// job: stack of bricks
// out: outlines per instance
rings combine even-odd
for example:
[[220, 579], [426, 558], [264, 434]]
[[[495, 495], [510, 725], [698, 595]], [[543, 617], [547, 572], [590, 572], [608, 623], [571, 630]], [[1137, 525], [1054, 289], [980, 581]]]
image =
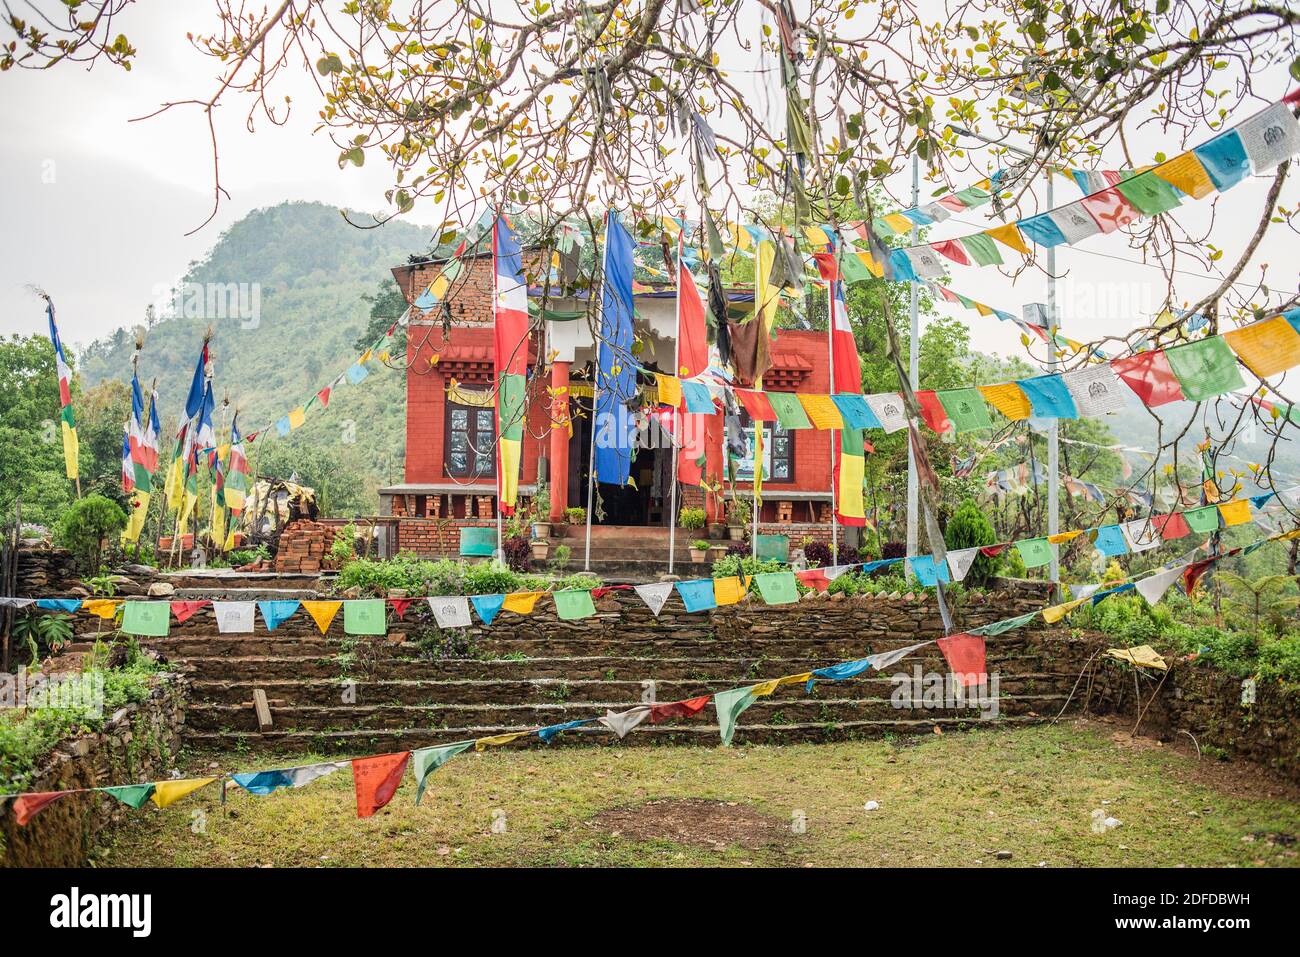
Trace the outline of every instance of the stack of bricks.
[[275, 572], [302, 573], [317, 573], [322, 570], [323, 564], [331, 549], [336, 533], [334, 527], [306, 520], [300, 520], [289, 525], [282, 531], [274, 563]]

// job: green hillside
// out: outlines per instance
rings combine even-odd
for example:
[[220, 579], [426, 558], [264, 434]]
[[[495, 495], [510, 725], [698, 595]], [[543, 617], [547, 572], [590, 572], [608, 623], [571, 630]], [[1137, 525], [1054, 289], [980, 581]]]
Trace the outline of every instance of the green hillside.
[[[242, 432], [265, 428], [330, 382], [356, 358], [355, 342], [368, 325], [372, 297], [391, 275], [390, 268], [428, 246], [427, 232], [402, 222], [364, 231], [348, 224], [337, 209], [319, 203], [293, 202], [254, 211], [224, 232], [203, 261], [192, 264], [184, 281], [208, 289], [243, 283], [243, 303], [252, 306], [254, 283], [261, 295], [258, 314], [213, 315], [213, 308], [188, 301], [196, 286], [183, 286], [170, 311], [146, 330], [139, 372], [144, 386], [157, 376], [165, 436], [169, 439], [189, 384], [205, 330], [211, 325], [217, 401], [228, 395], [232, 411], [238, 406]], [[359, 486], [331, 504], [332, 512], [371, 511], [377, 503], [372, 490], [388, 480], [400, 480], [404, 447], [404, 389], [399, 357], [395, 371], [372, 362], [372, 375], [358, 386], [344, 385], [336, 389], [327, 410], [311, 409], [304, 426], [285, 439], [273, 433], [257, 443], [257, 471], [288, 475], [295, 468], [303, 479], [329, 484], [329, 476], [359, 478]], [[77, 363], [85, 389], [107, 379], [129, 380], [135, 330], [122, 329], [85, 347]]]

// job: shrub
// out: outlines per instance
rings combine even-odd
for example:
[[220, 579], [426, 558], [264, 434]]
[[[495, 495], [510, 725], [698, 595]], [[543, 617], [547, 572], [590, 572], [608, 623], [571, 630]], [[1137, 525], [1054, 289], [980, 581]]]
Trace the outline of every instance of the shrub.
[[[967, 498], [951, 516], [944, 531], [946, 547], [954, 550], [988, 546], [996, 543], [996, 536], [992, 525], [976, 503]], [[984, 588], [997, 573], [999, 561], [979, 553], [974, 560], [964, 580], [968, 587]]]
[[706, 522], [706, 514], [704, 508], [682, 508], [679, 514], [679, 526], [685, 529], [692, 530], [703, 528]]
[[337, 562], [342, 563], [352, 560], [356, 557], [355, 544], [357, 533], [356, 525], [350, 523], [337, 531], [330, 550], [330, 558]]
[[95, 572], [99, 570], [104, 550], [111, 539], [116, 539], [126, 526], [127, 518], [120, 506], [105, 497], [92, 494], [73, 503], [60, 517], [55, 529], [55, 542], [72, 552], [79, 566], [86, 571]]
[[565, 515], [567, 523], [571, 525], [577, 525], [584, 524], [586, 520], [586, 509], [582, 507], [570, 507], [565, 509]]
[[530, 539], [527, 534], [520, 534], [504, 539], [502, 545], [503, 557], [508, 567], [517, 572], [528, 572], [531, 567], [531, 550]]
[[712, 577], [719, 578], [738, 576], [751, 576], [755, 574], [784, 571], [785, 565], [776, 559], [759, 560], [750, 555], [748, 551], [743, 551], [739, 554], [735, 554], [729, 549], [727, 554], [722, 558], [714, 562], [712, 569]]
[[814, 565], [820, 567], [826, 567], [834, 564], [834, 559], [830, 545], [820, 541], [812, 541], [804, 546], [805, 559], [809, 565]]

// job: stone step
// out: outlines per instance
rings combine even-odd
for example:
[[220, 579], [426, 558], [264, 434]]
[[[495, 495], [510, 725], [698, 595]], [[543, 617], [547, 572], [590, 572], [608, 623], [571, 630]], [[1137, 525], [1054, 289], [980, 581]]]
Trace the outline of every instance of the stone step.
[[[629, 681], [749, 676], [771, 677], [824, 667], [845, 659], [834, 657], [726, 657], [704, 654], [682, 657], [592, 656], [482, 659], [472, 658], [416, 659], [384, 658], [366, 664], [346, 662], [335, 656], [286, 656], [196, 657], [175, 660], [196, 682], [215, 681], [252, 683], [269, 681], [335, 679], [347, 674], [373, 680], [435, 680], [446, 679], [519, 680], [557, 678]], [[989, 664], [1003, 674], [1024, 674], [1038, 670], [1041, 658], [1036, 654], [989, 655]], [[926, 670], [944, 670], [945, 664], [934, 649], [922, 649], [889, 670], [910, 670], [918, 663]]]
[[[426, 727], [431, 728], [494, 726], [522, 729], [595, 716], [607, 710], [622, 711], [638, 703], [636, 698], [607, 701], [587, 701], [514, 704], [360, 705], [300, 706], [271, 705], [275, 726], [293, 730], [341, 730], [360, 731]], [[757, 723], [821, 723], [855, 721], [888, 721], [914, 709], [896, 709], [887, 695], [857, 699], [808, 696], [760, 699], [749, 709]], [[249, 731], [257, 729], [254, 708], [245, 704], [199, 704], [190, 704], [186, 726], [194, 732]], [[1066, 697], [1062, 694], [1003, 695], [998, 702], [1001, 712], [1009, 716], [1029, 713], [1055, 714]], [[966, 709], [933, 709], [932, 714], [978, 716], [976, 710]]]
[[[330, 754], [357, 756], [443, 744], [523, 729], [499, 726], [326, 731], [280, 730], [263, 734], [253, 731], [195, 731], [186, 735], [187, 747], [200, 751], [228, 752], [258, 749], [268, 752]], [[1030, 725], [1049, 720], [1056, 710], [1040, 715], [1006, 715], [990, 721], [980, 721], [976, 712], [963, 716], [935, 715], [931, 717], [801, 723], [762, 724], [744, 721], [756, 710], [752, 708], [744, 714], [734, 733], [733, 744], [791, 744], [801, 742], [822, 742], [934, 733], [936, 729], [955, 731], [971, 728], [998, 728]], [[560, 735], [548, 746], [534, 734], [514, 741], [508, 747], [566, 747], [684, 745], [715, 748], [721, 745], [717, 726], [700, 719], [655, 725], [643, 724], [621, 741], [601, 726], [575, 729]]]
[[[252, 677], [246, 681], [196, 681], [191, 684], [191, 701], [197, 704], [238, 705], [250, 701], [253, 687], [261, 688], [270, 700], [282, 702], [282, 707], [335, 707], [347, 696], [351, 704], [374, 707], [392, 705], [428, 707], [470, 705], [497, 706], [524, 704], [635, 702], [643, 699], [648, 687], [640, 680], [578, 679], [567, 677], [550, 678], [419, 680], [373, 680], [354, 678], [267, 681]], [[653, 684], [655, 700], [673, 702], [735, 687], [740, 684], [791, 673], [767, 665], [737, 679], [736, 674], [676, 679], [654, 679]], [[1011, 676], [1004, 673], [999, 676], [999, 693], [1006, 695], [1032, 694], [1055, 688], [1073, 676], [1063, 674], [1031, 673]], [[858, 701], [889, 697], [895, 687], [889, 675], [875, 675], [836, 685], [831, 693], [838, 699]]]

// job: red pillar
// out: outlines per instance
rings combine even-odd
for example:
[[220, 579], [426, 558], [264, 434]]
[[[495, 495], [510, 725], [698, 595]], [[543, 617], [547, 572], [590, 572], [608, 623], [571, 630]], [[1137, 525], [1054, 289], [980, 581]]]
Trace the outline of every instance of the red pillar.
[[[707, 416], [705, 436], [705, 478], [707, 485], [713, 488], [721, 488], [724, 467], [723, 456], [724, 420], [721, 414]], [[719, 494], [707, 491], [705, 497], [706, 520], [709, 524], [724, 523], [726, 519]]]
[[569, 386], [570, 362], [553, 361], [552, 366], [551, 381], [552, 393], [551, 424], [549, 450], [550, 468], [550, 522], [557, 524], [564, 522], [568, 496], [569, 464], [568, 460], [569, 440]]

